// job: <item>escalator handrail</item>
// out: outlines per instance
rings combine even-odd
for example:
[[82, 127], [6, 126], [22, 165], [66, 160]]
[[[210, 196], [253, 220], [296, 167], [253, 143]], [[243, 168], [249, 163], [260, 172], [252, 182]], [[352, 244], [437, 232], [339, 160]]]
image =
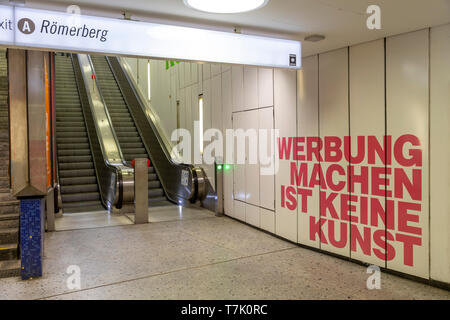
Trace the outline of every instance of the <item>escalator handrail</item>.
[[[151, 125], [159, 142], [161, 147], [169, 161], [173, 163], [174, 165], [178, 165], [187, 169], [191, 169], [194, 167], [190, 164], [181, 163], [175, 160], [170, 149], [171, 145], [166, 138], [162, 129], [159, 125], [154, 122], [158, 117], [148, 104], [145, 102], [140, 91], [136, 89], [137, 85], [133, 78], [129, 74], [130, 70], [123, 64], [123, 60], [117, 57], [114, 57], [117, 61], [122, 70], [126, 80], [130, 83], [130, 87], [139, 103], [138, 103], [145, 115], [149, 124]], [[113, 73], [114, 77], [117, 77], [114, 68], [111, 69]], [[107, 59], [112, 68], [110, 60], [112, 57], [108, 57]], [[119, 84], [119, 88], [122, 89]]]
[[[192, 202], [199, 199], [195, 198], [195, 190], [193, 169], [193, 165], [181, 164], [174, 161], [166, 148], [160, 135], [153, 122], [149, 117], [141, 100], [129, 76], [120, 63], [115, 57], [105, 57], [108, 63], [126, 104], [135, 123], [151, 161], [159, 178], [164, 191], [169, 200], [178, 203], [188, 200]], [[187, 171], [189, 175], [187, 185], [182, 185], [181, 180], [184, 171]], [[158, 142], [157, 144], [153, 144], [149, 141], [148, 134], [155, 136]], [[158, 148], [160, 148], [164, 159], [158, 158]], [[144, 132], [148, 127], [152, 130], [145, 133]], [[135, 113], [143, 113], [143, 118]], [[127, 94], [126, 89], [132, 91]]]
[[123, 198], [120, 192], [120, 187], [121, 183], [120, 178], [120, 166], [113, 166], [105, 157], [99, 137], [99, 132], [94, 118], [93, 111], [91, 107], [86, 86], [84, 82], [83, 71], [78, 58], [78, 55], [71, 55], [72, 63], [74, 70], [77, 87], [87, 132], [94, 165], [96, 178], [102, 203], [106, 208], [111, 209], [115, 204], [119, 209], [122, 205], [120, 200]]
[[[119, 63], [128, 81], [132, 83], [132, 89], [139, 101], [142, 107], [149, 122], [153, 124], [158, 133], [157, 137], [160, 143], [164, 148], [164, 150], [168, 157], [171, 157], [175, 163], [181, 163], [181, 161], [177, 161], [177, 157], [179, 159], [181, 158], [179, 154], [174, 155], [173, 153], [177, 151], [170, 142], [170, 139], [167, 138], [162, 127], [158, 123], [159, 117], [153, 109], [150, 102], [144, 98], [138, 84], [135, 79], [131, 75], [131, 69], [129, 65], [123, 57], [117, 57]], [[184, 164], [188, 166], [190, 165]]]

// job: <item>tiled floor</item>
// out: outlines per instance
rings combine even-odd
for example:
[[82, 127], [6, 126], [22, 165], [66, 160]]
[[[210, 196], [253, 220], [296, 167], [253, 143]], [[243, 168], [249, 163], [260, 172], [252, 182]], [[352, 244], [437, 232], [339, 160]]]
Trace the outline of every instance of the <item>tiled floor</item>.
[[[365, 287], [368, 276], [365, 267], [296, 246], [226, 217], [217, 217], [205, 210], [193, 209], [183, 209], [173, 206], [150, 211], [149, 216], [152, 223], [145, 225], [124, 225], [105, 227], [99, 216], [82, 217], [78, 225], [88, 227], [90, 218], [98, 228], [63, 231], [46, 234], [45, 243], [44, 274], [42, 278], [24, 282], [18, 279], [0, 279], [0, 299], [450, 299], [450, 292], [384, 273], [381, 276], [381, 290], [369, 290]], [[81, 290], [70, 290], [67, 286], [67, 268], [72, 265], [79, 266], [81, 271]], [[65, 227], [70, 229], [77, 225], [75, 217], [71, 224], [65, 221]], [[113, 216], [114, 223], [127, 220], [114, 220]]]

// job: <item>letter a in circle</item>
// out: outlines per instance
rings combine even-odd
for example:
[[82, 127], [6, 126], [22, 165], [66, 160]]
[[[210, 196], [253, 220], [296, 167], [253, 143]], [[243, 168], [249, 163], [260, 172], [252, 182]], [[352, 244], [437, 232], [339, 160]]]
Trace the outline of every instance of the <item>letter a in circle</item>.
[[31, 19], [27, 18], [23, 18], [18, 21], [18, 30], [25, 34], [30, 34], [34, 32], [35, 30], [35, 25], [33, 21]]

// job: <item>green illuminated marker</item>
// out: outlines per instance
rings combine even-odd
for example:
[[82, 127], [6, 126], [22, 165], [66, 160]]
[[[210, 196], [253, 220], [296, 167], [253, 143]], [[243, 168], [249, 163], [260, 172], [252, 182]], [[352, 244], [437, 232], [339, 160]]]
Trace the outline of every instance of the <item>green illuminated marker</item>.
[[218, 165], [217, 168], [218, 170], [222, 170], [222, 165]]

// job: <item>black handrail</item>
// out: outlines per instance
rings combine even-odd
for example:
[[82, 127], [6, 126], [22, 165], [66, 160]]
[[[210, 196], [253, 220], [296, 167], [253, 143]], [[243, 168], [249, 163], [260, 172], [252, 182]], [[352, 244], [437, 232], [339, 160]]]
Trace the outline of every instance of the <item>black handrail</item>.
[[[142, 139], [145, 148], [160, 180], [163, 188], [168, 198], [172, 201], [178, 203], [183, 203], [188, 201], [193, 202], [197, 201], [194, 178], [193, 175], [193, 165], [175, 163], [170, 155], [170, 151], [165, 149], [163, 140], [154, 124], [149, 118], [145, 110], [145, 105], [141, 100], [128, 75], [123, 69], [117, 57], [106, 57], [124, 99], [128, 107], [137, 129]], [[188, 173], [187, 185], [182, 185], [182, 177]], [[212, 190], [211, 187], [206, 189]]]

